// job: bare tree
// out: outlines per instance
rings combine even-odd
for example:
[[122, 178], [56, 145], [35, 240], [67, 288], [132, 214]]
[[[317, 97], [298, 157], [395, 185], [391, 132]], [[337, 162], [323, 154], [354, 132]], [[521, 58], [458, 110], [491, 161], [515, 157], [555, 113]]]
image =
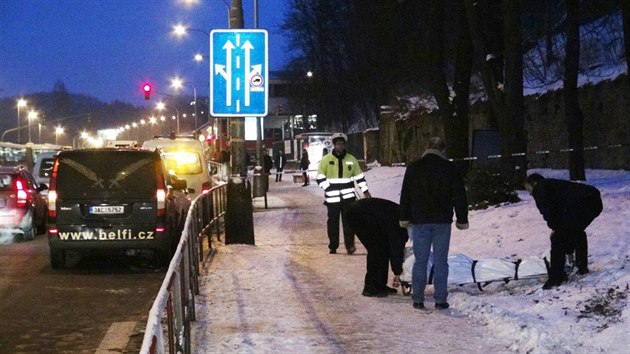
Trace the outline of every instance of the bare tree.
[[527, 167], [527, 162], [525, 154], [526, 148], [524, 129], [523, 73], [523, 57], [521, 27], [519, 2], [512, 0], [502, 0], [502, 9], [504, 21], [505, 73], [505, 106], [510, 108], [504, 111], [504, 116], [499, 120], [502, 142], [502, 165], [504, 175], [510, 178], [513, 183], [520, 185], [525, 179]]
[[464, 0], [456, 0], [453, 7], [452, 16], [455, 24], [456, 46], [455, 68], [453, 88], [455, 93], [454, 101], [455, 107], [455, 113], [452, 118], [446, 118], [456, 126], [451, 129], [446, 129], [447, 124], [445, 124], [445, 130], [452, 133], [447, 135], [447, 141], [451, 140], [449, 155], [455, 157], [461, 157], [468, 156], [469, 152], [469, 124], [470, 84], [472, 73], [473, 51], [472, 42], [468, 28], [465, 10]]
[[621, 7], [623, 26], [623, 35], [624, 39], [625, 55], [626, 63], [628, 70], [628, 74], [630, 77], [630, 1], [626, 0], [621, 0]]
[[518, 182], [524, 176], [526, 165], [524, 154], [526, 149], [524, 129], [522, 88], [522, 40], [520, 24], [520, 7], [518, 1], [504, 0], [500, 2], [486, 1], [465, 0], [466, 14], [473, 44], [478, 52], [486, 58], [481, 69], [481, 76], [488, 99], [491, 114], [496, 120], [501, 140], [501, 167], [503, 175], [514, 182]]
[[579, 29], [580, 25], [579, 16], [579, 0], [566, 0], [566, 9], [567, 13], [566, 28], [565, 71], [564, 88], [563, 92], [564, 98], [565, 114], [568, 131], [569, 149], [569, 171], [571, 180], [585, 180], [584, 161], [583, 149], [584, 145], [583, 140], [583, 114], [579, 106], [578, 93], [578, 77], [579, 69], [580, 47]]

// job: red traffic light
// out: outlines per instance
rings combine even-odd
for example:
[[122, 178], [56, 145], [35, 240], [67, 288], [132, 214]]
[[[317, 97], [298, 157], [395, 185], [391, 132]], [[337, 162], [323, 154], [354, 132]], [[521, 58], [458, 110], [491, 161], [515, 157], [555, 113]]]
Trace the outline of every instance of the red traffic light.
[[149, 100], [150, 99], [150, 95], [152, 90], [152, 86], [149, 83], [145, 83], [143, 86], [143, 88], [145, 100]]

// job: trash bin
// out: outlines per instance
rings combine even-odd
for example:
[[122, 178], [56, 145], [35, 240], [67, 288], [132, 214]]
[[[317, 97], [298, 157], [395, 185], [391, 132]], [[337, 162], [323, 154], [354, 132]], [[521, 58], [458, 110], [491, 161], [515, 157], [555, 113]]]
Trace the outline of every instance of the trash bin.
[[269, 176], [262, 173], [262, 167], [257, 165], [254, 169], [253, 178], [253, 185], [252, 192], [254, 198], [266, 196], [269, 186]]

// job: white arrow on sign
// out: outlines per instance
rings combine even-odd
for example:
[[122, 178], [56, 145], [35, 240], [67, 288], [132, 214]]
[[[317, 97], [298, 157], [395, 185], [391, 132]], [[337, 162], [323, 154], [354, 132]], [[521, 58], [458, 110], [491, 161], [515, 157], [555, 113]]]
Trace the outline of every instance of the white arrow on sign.
[[235, 48], [235, 47], [230, 40], [227, 40], [222, 49], [224, 49], [226, 53], [226, 65], [215, 64], [215, 73], [221, 75], [226, 81], [226, 106], [231, 106], [232, 82], [231, 78], [232, 76], [232, 52]]
[[[249, 83], [250, 75], [249, 71], [251, 58], [250, 59], [251, 52], [254, 48], [250, 41], [246, 40], [241, 49], [245, 51], [245, 59], [244, 66], [245, 70], [244, 75], [244, 82]], [[245, 106], [250, 106], [250, 87], [247, 83], [245, 86]]]

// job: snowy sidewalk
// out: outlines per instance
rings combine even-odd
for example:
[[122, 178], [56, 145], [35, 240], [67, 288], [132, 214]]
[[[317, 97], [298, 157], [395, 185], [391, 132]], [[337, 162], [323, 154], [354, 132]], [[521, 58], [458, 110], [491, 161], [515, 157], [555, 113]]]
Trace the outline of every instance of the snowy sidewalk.
[[[357, 239], [357, 254], [350, 256], [342, 252], [335, 255], [328, 254], [326, 230], [326, 208], [322, 204], [322, 191], [313, 184], [304, 188], [289, 181], [278, 183], [271, 181], [268, 197], [269, 209], [264, 209], [262, 198], [254, 199], [254, 228], [256, 245], [225, 245], [214, 242], [216, 253], [204, 267], [200, 281], [200, 294], [196, 299], [196, 320], [193, 324], [193, 351], [197, 353], [403, 353], [407, 352], [460, 353], [495, 353], [508, 351], [509, 343], [496, 338], [484, 325], [460, 313], [456, 308], [438, 312], [428, 313], [412, 309], [411, 298], [399, 294], [385, 298], [370, 298], [361, 296], [366, 264], [366, 251]], [[428, 301], [427, 306], [432, 309], [433, 303]]]

